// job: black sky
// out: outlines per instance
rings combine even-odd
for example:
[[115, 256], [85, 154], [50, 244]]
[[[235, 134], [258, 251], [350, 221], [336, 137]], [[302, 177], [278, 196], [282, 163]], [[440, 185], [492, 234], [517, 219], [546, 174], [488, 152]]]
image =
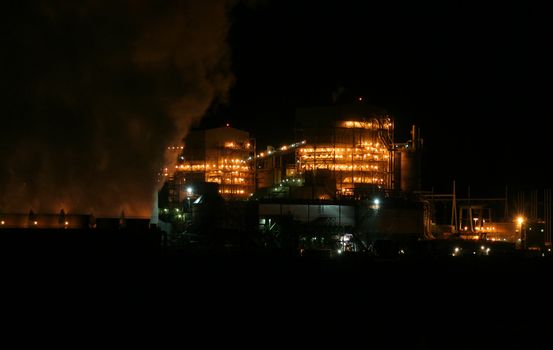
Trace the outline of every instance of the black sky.
[[[454, 177], [462, 187], [470, 184], [475, 191], [490, 192], [503, 189], [505, 185], [534, 187], [551, 186], [549, 127], [553, 55], [549, 51], [552, 31], [546, 9], [538, 2], [506, 1], [496, 5], [455, 1], [350, 1], [346, 0], [174, 1], [140, 1], [87, 1], [77, 4], [61, 1], [35, 1], [11, 3], [1, 15], [3, 47], [1, 92], [2, 100], [0, 207], [14, 202], [39, 205], [29, 198], [42, 194], [50, 198], [58, 196], [56, 204], [78, 193], [83, 205], [94, 196], [101, 207], [116, 195], [121, 208], [129, 195], [153, 186], [155, 172], [164, 157], [160, 153], [211, 106], [202, 121], [202, 126], [219, 126], [228, 121], [236, 127], [251, 131], [261, 145], [292, 142], [295, 108], [331, 104], [333, 92], [343, 88], [342, 103], [363, 95], [365, 102], [385, 108], [395, 117], [399, 142], [407, 139], [410, 124], [420, 125], [425, 144], [424, 185], [445, 192]], [[147, 204], [151, 194], [144, 194], [140, 200]], [[10, 191], [19, 193], [14, 197], [5, 196]]]
[[502, 189], [506, 185], [542, 186], [551, 184], [549, 166], [549, 102], [552, 58], [548, 48], [552, 32], [547, 20], [547, 11], [536, 3], [507, 1], [497, 5], [451, 1], [378, 1], [267, 1], [252, 7], [238, 5], [233, 12], [230, 39], [236, 83], [230, 94], [230, 105], [204, 118], [204, 125], [213, 125], [230, 119], [236, 126], [251, 130], [263, 144], [278, 144], [291, 139], [295, 107], [330, 104], [332, 92], [341, 86], [345, 88], [344, 102], [362, 94], [369, 103], [387, 108], [396, 118], [400, 141], [409, 137], [407, 129], [411, 123], [420, 125], [425, 143], [425, 186], [445, 190], [454, 177], [464, 186], [469, 184], [483, 192]]

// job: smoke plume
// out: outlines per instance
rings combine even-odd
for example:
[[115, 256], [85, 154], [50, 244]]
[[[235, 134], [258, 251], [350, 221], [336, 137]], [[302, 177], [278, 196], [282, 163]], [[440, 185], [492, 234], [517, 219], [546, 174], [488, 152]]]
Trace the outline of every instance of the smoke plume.
[[156, 187], [158, 170], [164, 165], [168, 146], [178, 145], [192, 122], [201, 118], [210, 105], [225, 98], [233, 78], [229, 68], [229, 49], [226, 43], [229, 5], [225, 0], [177, 0], [173, 1], [53, 1], [33, 2], [6, 9], [2, 15], [8, 38], [2, 66], [4, 79], [1, 88], [4, 109], [0, 134], [0, 212], [59, 212], [62, 207], [67, 212], [117, 216], [123, 209], [126, 216], [149, 216]]

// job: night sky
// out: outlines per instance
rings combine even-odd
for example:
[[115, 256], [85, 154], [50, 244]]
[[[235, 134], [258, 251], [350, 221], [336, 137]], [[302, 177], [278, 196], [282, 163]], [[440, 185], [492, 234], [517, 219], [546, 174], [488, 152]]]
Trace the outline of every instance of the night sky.
[[368, 103], [386, 108], [396, 119], [398, 141], [409, 139], [408, 128], [413, 123], [420, 126], [425, 145], [424, 185], [429, 189], [434, 186], [437, 191], [449, 191], [453, 177], [464, 188], [470, 184], [474, 192], [502, 194], [505, 185], [535, 187], [552, 185], [549, 167], [549, 131], [546, 125], [551, 115], [549, 104], [553, 57], [548, 48], [552, 32], [545, 9], [532, 2], [503, 2], [499, 5], [451, 1], [275, 1], [259, 3], [256, 7], [239, 6], [235, 7], [230, 35], [236, 84], [230, 92], [230, 105], [205, 118], [204, 123], [212, 120], [217, 123], [228, 117], [236, 126], [252, 130], [261, 143], [278, 144], [291, 138], [295, 107], [331, 104], [332, 93], [343, 89], [342, 102], [352, 101], [362, 95]]
[[279, 145], [292, 140], [295, 108], [332, 104], [332, 95], [340, 92], [339, 102], [347, 103], [362, 95], [367, 103], [386, 108], [396, 119], [398, 141], [409, 139], [408, 128], [413, 123], [420, 126], [425, 143], [424, 186], [445, 192], [455, 177], [460, 187], [470, 185], [476, 193], [502, 192], [505, 185], [530, 187], [551, 186], [549, 166], [549, 100], [553, 58], [549, 52], [552, 31], [546, 20], [548, 12], [534, 2], [505, 2], [496, 6], [465, 2], [275, 1], [209, 1], [148, 1], [86, 1], [75, 5], [60, 1], [32, 1], [8, 5], [2, 13], [3, 45], [1, 95], [3, 104], [0, 152], [3, 164], [0, 170], [1, 210], [57, 210], [64, 205], [85, 212], [109, 208], [111, 214], [124, 209], [141, 215], [151, 202], [156, 173], [164, 159], [164, 149], [178, 140], [196, 120], [208, 128], [228, 123], [251, 132], [260, 145]]

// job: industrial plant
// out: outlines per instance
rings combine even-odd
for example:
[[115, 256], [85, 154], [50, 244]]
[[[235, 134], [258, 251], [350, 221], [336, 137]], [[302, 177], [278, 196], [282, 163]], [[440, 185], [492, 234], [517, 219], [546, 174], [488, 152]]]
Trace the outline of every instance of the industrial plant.
[[[421, 190], [423, 141], [419, 128], [413, 125], [408, 139], [397, 139], [394, 118], [384, 110], [359, 103], [297, 110], [293, 144], [260, 147], [249, 132], [226, 126], [205, 130], [193, 130], [184, 138], [182, 146], [173, 146], [179, 151], [175, 168], [163, 173], [164, 186], [159, 193], [158, 225], [168, 233], [169, 244], [218, 243], [231, 246], [237, 237], [247, 237], [252, 245], [286, 250], [298, 254], [324, 254], [330, 256], [359, 252], [387, 251], [387, 254], [406, 254], [410, 243], [446, 239], [452, 243], [446, 251], [455, 257], [468, 242], [486, 242], [485, 249], [464, 249], [475, 254], [490, 254], [489, 244], [529, 248], [525, 230], [540, 224], [537, 215], [530, 221], [522, 223], [523, 210], [518, 210], [519, 218], [513, 219], [506, 198], [470, 199], [457, 197], [453, 183], [452, 193], [442, 194]], [[541, 234], [532, 246], [538, 250], [550, 249], [550, 226], [542, 225]]]
[[117, 218], [96, 218], [93, 214], [67, 213], [62, 209], [59, 213], [0, 213], [0, 230], [38, 229], [68, 232], [74, 230], [117, 230], [128, 233], [131, 228], [146, 231], [152, 228], [163, 235], [159, 245], [172, 250], [212, 247], [275, 250], [293, 255], [313, 255], [333, 257], [362, 253], [374, 256], [398, 257], [421, 253], [449, 256], [502, 254], [515, 251], [533, 251], [539, 254], [549, 254], [551, 250], [551, 191], [509, 193], [508, 189], [500, 196], [480, 198], [470, 194], [470, 188], [462, 189], [453, 181], [447, 194], [422, 189], [424, 143], [419, 128], [413, 125], [399, 135], [394, 118], [384, 110], [361, 103], [297, 109], [292, 143], [260, 146], [255, 135], [227, 124], [216, 128], [191, 130], [180, 144], [169, 146], [167, 151], [174, 160], [174, 164], [159, 170], [160, 184], [151, 219], [126, 217], [124, 212]]

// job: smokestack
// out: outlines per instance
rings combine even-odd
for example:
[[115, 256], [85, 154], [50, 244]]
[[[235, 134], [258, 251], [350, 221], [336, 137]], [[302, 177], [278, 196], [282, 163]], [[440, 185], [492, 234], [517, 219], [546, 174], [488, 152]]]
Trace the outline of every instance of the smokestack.
[[420, 130], [414, 125], [412, 125], [411, 134], [411, 141], [409, 145], [410, 147], [400, 152], [399, 166], [400, 170], [400, 187], [402, 191], [408, 193], [421, 190], [422, 164]]
[[419, 143], [419, 139], [418, 141], [419, 136], [417, 131], [417, 127], [414, 125], [412, 125], [411, 135], [412, 139], [411, 148], [412, 146], [412, 151], [416, 151], [418, 149]]

